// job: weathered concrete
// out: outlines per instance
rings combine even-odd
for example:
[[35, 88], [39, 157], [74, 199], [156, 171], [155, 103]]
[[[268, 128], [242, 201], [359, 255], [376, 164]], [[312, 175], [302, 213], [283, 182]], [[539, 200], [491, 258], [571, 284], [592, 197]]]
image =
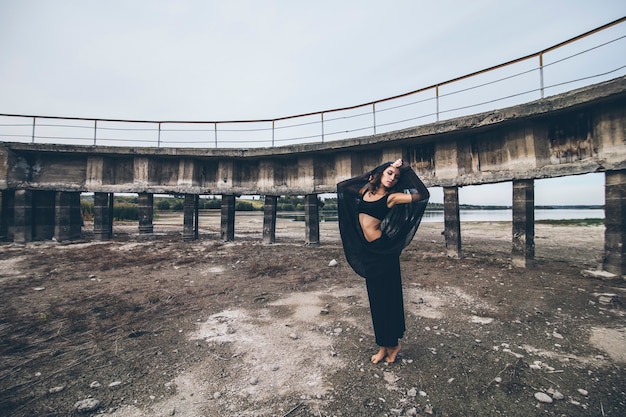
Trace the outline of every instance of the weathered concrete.
[[513, 200], [512, 241], [512, 262], [514, 266], [521, 267], [528, 267], [533, 265], [535, 251], [534, 234], [534, 180], [513, 180]]
[[54, 208], [55, 208], [54, 236], [57, 241], [67, 241], [80, 238], [83, 224], [80, 202], [80, 193], [76, 192], [56, 192]]
[[310, 194], [305, 196], [305, 224], [306, 238], [305, 245], [319, 245], [320, 241], [319, 216], [319, 202], [316, 194]]
[[29, 190], [16, 190], [14, 197], [14, 219], [13, 223], [14, 227], [14, 241], [20, 243], [25, 243], [33, 240], [33, 191]]
[[458, 187], [444, 187], [443, 192], [444, 190], [444, 237], [447, 254], [448, 257], [458, 258], [462, 257], [462, 250], [461, 239], [459, 198]]
[[183, 240], [189, 241], [198, 239], [199, 231], [199, 212], [198, 205], [199, 196], [192, 194], [186, 194], [184, 202], [183, 236]]
[[14, 217], [14, 190], [5, 190], [0, 193], [0, 241], [13, 240], [13, 231], [12, 229]]
[[267, 244], [275, 243], [276, 239], [276, 226], [277, 204], [278, 196], [265, 195], [264, 209], [263, 230], [263, 242]]
[[37, 191], [33, 193], [33, 214], [34, 218], [33, 231], [33, 240], [37, 241], [48, 240], [56, 236], [55, 235], [56, 213], [55, 212], [56, 196], [54, 191]]
[[111, 238], [113, 233], [113, 207], [114, 199], [113, 193], [97, 192], [94, 195], [94, 205], [93, 209], [94, 223], [94, 236], [95, 240], [107, 240]]
[[2, 203], [0, 217], [0, 231], [4, 240], [11, 241], [15, 241], [15, 190], [6, 190], [2, 192]]
[[235, 210], [236, 200], [235, 195], [222, 195], [221, 216], [221, 239], [224, 241], [234, 241]]
[[138, 210], [139, 232], [142, 233], [153, 233], [153, 223], [154, 203], [153, 194], [149, 193], [138, 193]]
[[605, 196], [605, 257], [603, 266], [606, 271], [619, 275], [626, 276], [626, 170], [621, 171], [612, 171], [605, 174], [606, 189]]

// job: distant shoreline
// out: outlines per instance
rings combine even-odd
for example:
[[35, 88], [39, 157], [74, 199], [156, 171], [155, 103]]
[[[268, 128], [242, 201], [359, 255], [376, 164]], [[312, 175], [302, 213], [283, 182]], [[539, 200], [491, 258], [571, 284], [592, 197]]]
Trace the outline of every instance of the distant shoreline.
[[[604, 209], [605, 205], [536, 205], [534, 209], [548, 210], [552, 209], [559, 210], [571, 210]], [[468, 210], [511, 210], [513, 206], [489, 205], [478, 205], [460, 204], [458, 208]], [[427, 207], [428, 210], [444, 210], [444, 205], [439, 203], [429, 203]]]

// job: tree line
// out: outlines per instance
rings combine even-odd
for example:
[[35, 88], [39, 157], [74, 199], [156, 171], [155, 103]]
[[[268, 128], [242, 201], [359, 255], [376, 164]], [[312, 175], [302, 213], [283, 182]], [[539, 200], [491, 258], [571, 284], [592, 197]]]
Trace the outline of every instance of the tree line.
[[[114, 196], [113, 211], [113, 220], [138, 220], [139, 213], [138, 196], [122, 196]], [[182, 212], [184, 208], [184, 196], [154, 196], [154, 212]], [[305, 201], [304, 197], [298, 196], [280, 196], [277, 201], [277, 211], [304, 211]], [[264, 207], [264, 197], [253, 197], [251, 198], [237, 198], [235, 204], [235, 211], [262, 211]], [[214, 196], [199, 198], [198, 203], [199, 209], [221, 209], [221, 198]], [[81, 210], [84, 219], [93, 219], [93, 195], [81, 196]], [[328, 198], [330, 199], [318, 200], [320, 209], [324, 211], [337, 211], [337, 198]]]

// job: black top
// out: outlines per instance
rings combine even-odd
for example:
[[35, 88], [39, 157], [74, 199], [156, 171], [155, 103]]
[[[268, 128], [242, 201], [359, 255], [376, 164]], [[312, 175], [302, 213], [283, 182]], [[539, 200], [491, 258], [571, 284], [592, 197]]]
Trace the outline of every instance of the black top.
[[[361, 193], [364, 187], [369, 184], [369, 179], [372, 174], [382, 171], [392, 163], [388, 162], [371, 171], [359, 176], [340, 182], [337, 186], [338, 210], [339, 227], [345, 255], [348, 262], [357, 274], [364, 276], [368, 272], [364, 261], [373, 254], [384, 256], [399, 256], [402, 251], [412, 240], [417, 230], [427, 204], [429, 196], [428, 190], [412, 169], [407, 165], [403, 165], [400, 169], [400, 177], [396, 188], [402, 192], [419, 193], [422, 199], [408, 204], [397, 204], [388, 211], [381, 223], [381, 230], [385, 238], [385, 245], [373, 246], [365, 238], [359, 222], [359, 214], [363, 202]], [[371, 203], [379, 203], [380, 200]]]
[[358, 203], [358, 213], [364, 213], [382, 221], [386, 216], [390, 209], [388, 208], [387, 203], [388, 198], [389, 194], [387, 194], [380, 199], [373, 201], [367, 201], [361, 198]]

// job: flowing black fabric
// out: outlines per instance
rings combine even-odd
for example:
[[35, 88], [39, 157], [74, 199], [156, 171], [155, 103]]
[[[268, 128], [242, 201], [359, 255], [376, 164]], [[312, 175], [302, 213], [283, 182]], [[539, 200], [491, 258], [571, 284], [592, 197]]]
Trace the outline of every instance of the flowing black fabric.
[[408, 204], [395, 204], [380, 224], [384, 239], [384, 244], [373, 244], [365, 239], [359, 221], [358, 204], [362, 197], [361, 193], [364, 187], [368, 185], [370, 177], [373, 173], [380, 172], [392, 163], [388, 162], [363, 175], [337, 183], [338, 213], [339, 227], [345, 255], [348, 262], [356, 273], [365, 278], [377, 275], [384, 271], [384, 262], [380, 262], [385, 256], [398, 257], [402, 251], [413, 239], [421, 220], [429, 198], [429, 191], [411, 168], [403, 165], [400, 169], [400, 177], [396, 187], [406, 193], [419, 193], [422, 199]]

